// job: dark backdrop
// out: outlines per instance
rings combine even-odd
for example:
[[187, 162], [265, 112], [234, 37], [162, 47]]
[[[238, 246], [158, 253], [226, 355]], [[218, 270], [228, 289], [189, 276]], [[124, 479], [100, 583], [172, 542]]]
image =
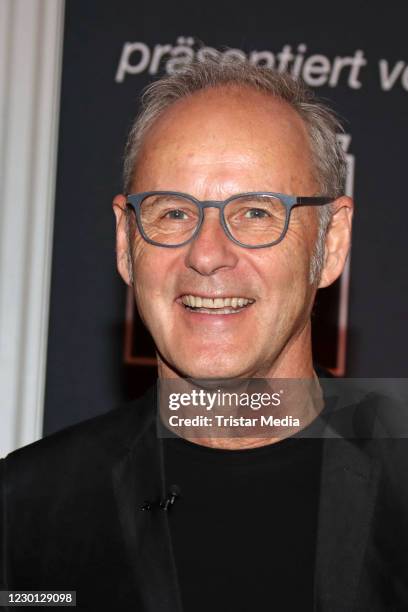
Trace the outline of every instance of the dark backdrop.
[[[342, 292], [340, 284], [318, 297], [315, 331], [316, 354], [320, 362], [350, 377], [406, 377], [408, 278], [406, 273], [408, 212], [406, 191], [408, 95], [408, 49], [406, 45], [406, 9], [388, 2], [374, 9], [369, 2], [310, 3], [254, 2], [238, 4], [120, 0], [67, 0], [63, 61], [60, 126], [45, 406], [44, 434], [106, 411], [141, 392], [155, 377], [150, 341], [127, 300], [126, 289], [115, 268], [115, 226], [111, 203], [112, 196], [121, 191], [121, 158], [127, 130], [138, 107], [138, 93], [152, 78], [174, 68], [191, 55], [191, 36], [205, 46], [237, 49], [246, 54], [266, 52], [251, 58], [283, 67], [285, 56], [294, 55], [286, 69], [296, 69], [344, 117], [351, 163], [355, 163], [355, 176], [350, 178], [350, 190], [354, 190], [356, 208], [349, 288], [342, 286], [348, 314], [347, 330], [338, 329], [338, 306]], [[336, 358], [341, 333], [347, 337], [345, 360], [340, 366]]]

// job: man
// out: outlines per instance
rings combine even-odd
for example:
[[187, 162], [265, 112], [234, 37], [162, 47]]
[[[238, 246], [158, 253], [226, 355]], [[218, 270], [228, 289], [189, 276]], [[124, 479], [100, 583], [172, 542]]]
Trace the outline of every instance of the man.
[[[188, 428], [172, 439], [156, 433], [157, 398], [154, 390], [129, 406], [64, 431], [14, 453], [2, 462], [2, 580], [5, 589], [76, 590], [79, 608], [158, 611], [243, 610], [388, 611], [408, 608], [404, 520], [408, 508], [406, 484], [400, 464], [405, 461], [404, 445], [366, 440], [366, 428], [358, 439], [324, 439], [316, 425], [329, 407], [304, 401], [294, 389], [300, 425], [295, 434], [233, 435], [209, 426], [203, 434]], [[118, 195], [112, 204], [117, 221], [117, 267], [126, 284], [133, 286], [137, 308], [157, 347], [159, 380], [177, 387], [187, 381], [201, 390], [219, 378], [239, 387], [241, 381], [295, 380], [317, 386], [311, 347], [310, 316], [317, 289], [332, 284], [341, 274], [349, 251], [353, 204], [344, 194], [345, 164], [335, 133], [339, 127], [333, 113], [290, 77], [243, 63], [225, 63], [215, 58], [153, 83], [145, 96], [142, 111], [130, 132], [125, 161], [125, 195]]]

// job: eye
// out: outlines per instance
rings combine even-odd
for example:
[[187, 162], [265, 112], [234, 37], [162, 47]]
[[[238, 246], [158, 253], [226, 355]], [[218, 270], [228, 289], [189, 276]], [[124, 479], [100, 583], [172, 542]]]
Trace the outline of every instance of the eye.
[[262, 209], [258, 208], [252, 208], [246, 212], [244, 216], [246, 217], [244, 218], [251, 218], [249, 219], [258, 218], [262, 218], [270, 216], [268, 212]]
[[186, 213], [183, 210], [179, 209], [173, 209], [171, 210], [166, 212], [163, 216], [165, 218], [180, 220], [183, 220], [188, 218]]

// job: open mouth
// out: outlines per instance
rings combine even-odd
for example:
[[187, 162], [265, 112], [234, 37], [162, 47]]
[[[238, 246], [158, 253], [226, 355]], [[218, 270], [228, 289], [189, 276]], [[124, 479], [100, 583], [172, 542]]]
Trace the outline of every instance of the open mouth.
[[192, 312], [214, 315], [227, 314], [237, 314], [250, 306], [256, 301], [250, 298], [237, 296], [238, 297], [218, 297], [214, 298], [204, 297], [190, 294], [186, 294], [179, 297], [177, 301], [181, 304], [188, 310]]

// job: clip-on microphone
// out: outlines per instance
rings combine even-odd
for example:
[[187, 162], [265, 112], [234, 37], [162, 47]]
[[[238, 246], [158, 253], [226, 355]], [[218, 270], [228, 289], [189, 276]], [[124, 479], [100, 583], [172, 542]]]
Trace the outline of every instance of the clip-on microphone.
[[140, 511], [153, 511], [156, 507], [167, 512], [173, 506], [176, 500], [181, 495], [180, 486], [172, 484], [169, 492], [166, 497], [163, 501], [158, 501], [154, 502], [146, 501], [140, 506]]

